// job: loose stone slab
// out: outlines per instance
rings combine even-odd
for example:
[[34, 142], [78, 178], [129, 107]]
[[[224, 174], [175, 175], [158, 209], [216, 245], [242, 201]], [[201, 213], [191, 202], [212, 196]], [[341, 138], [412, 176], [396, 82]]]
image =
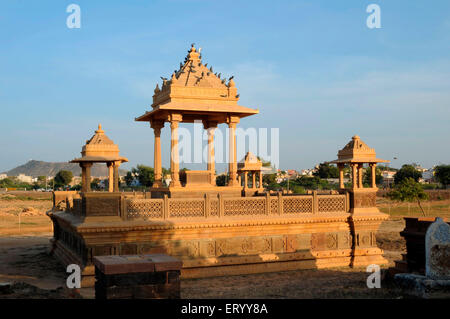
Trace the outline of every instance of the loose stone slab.
[[152, 254], [152, 255], [102, 256], [94, 257], [95, 273], [96, 280], [95, 287], [96, 299], [133, 299], [180, 298], [180, 283], [179, 279], [182, 262], [179, 260], [170, 256], [162, 254]]
[[152, 272], [156, 272], [172, 270], [179, 270], [182, 265], [181, 261], [173, 257], [163, 254], [152, 254], [150, 255], [133, 255], [119, 256], [115, 255], [111, 256], [98, 256], [94, 257], [94, 265], [105, 274], [122, 274], [129, 273]]
[[426, 276], [433, 279], [450, 279], [450, 225], [444, 222], [443, 219], [438, 217], [433, 224], [430, 225], [427, 231], [425, 239], [426, 269]]

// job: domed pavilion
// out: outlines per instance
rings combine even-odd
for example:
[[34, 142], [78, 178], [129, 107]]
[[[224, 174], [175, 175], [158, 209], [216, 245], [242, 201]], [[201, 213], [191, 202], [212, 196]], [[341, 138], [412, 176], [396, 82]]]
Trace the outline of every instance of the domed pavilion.
[[82, 157], [69, 161], [72, 163], [79, 163], [82, 169], [82, 192], [91, 192], [91, 168], [94, 163], [104, 163], [108, 166], [109, 180], [109, 192], [119, 192], [119, 167], [124, 162], [128, 162], [128, 159], [119, 155], [119, 148], [106, 134], [99, 123], [98, 129], [93, 136], [89, 139], [83, 147], [81, 153]]

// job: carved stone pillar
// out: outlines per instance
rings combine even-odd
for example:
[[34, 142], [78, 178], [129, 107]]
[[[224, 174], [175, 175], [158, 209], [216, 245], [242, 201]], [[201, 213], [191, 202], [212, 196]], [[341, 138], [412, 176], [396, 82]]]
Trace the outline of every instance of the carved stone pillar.
[[79, 163], [80, 166], [82, 171], [81, 176], [81, 182], [82, 186], [81, 191], [83, 192], [87, 192], [86, 179], [86, 168], [83, 163]]
[[115, 161], [113, 165], [113, 176], [114, 182], [113, 191], [115, 192], [119, 192], [119, 169], [121, 162], [119, 161]]
[[208, 134], [208, 150], [207, 169], [211, 175], [211, 183], [214, 187], [216, 185], [215, 166], [215, 154], [214, 141], [214, 137], [215, 131], [217, 127], [217, 122], [208, 122], [207, 124], [206, 122], [206, 127]]
[[256, 176], [255, 171], [252, 171], [252, 189], [256, 189]]
[[236, 141], [236, 137], [235, 132], [236, 128], [236, 124], [239, 123], [239, 117], [235, 116], [230, 116], [228, 120], [229, 132], [229, 171], [230, 175], [229, 186], [235, 186], [237, 183], [237, 166]]
[[259, 171], [259, 188], [262, 189], [263, 189], [263, 184], [262, 171]]
[[245, 171], [244, 174], [244, 189], [247, 189], [248, 187], [248, 171]]
[[345, 188], [344, 181], [344, 166], [343, 164], [339, 164], [337, 165], [339, 172], [339, 187], [340, 189], [344, 189]]
[[172, 179], [170, 185], [172, 187], [180, 187], [181, 185], [179, 178], [179, 161], [178, 138], [178, 131], [179, 123], [182, 119], [182, 116], [178, 114], [173, 114], [170, 116], [171, 128], [171, 175]]
[[363, 188], [363, 164], [361, 163], [362, 164], [358, 164], [358, 186], [359, 188]]
[[357, 182], [358, 178], [357, 173], [357, 164], [352, 163], [351, 165], [350, 163], [352, 170], [352, 188], [354, 189], [358, 188], [358, 184]]
[[107, 163], [108, 171], [108, 192], [113, 192], [114, 190], [114, 171], [113, 162], [109, 162]]
[[91, 168], [93, 164], [91, 163], [86, 162], [80, 164], [82, 168], [82, 191], [85, 192], [90, 192], [91, 190]]
[[371, 163], [373, 164], [370, 164], [371, 169], [371, 173], [372, 181], [371, 179], [372, 184], [371, 186], [372, 188], [376, 188], [377, 187], [376, 184], [376, 163]]
[[154, 121], [150, 124], [154, 131], [154, 164], [155, 180], [153, 186], [153, 187], [157, 188], [159, 187], [163, 187], [162, 177], [162, 171], [161, 148], [161, 142], [160, 138], [161, 134], [161, 130], [164, 126], [164, 122], [162, 121]]

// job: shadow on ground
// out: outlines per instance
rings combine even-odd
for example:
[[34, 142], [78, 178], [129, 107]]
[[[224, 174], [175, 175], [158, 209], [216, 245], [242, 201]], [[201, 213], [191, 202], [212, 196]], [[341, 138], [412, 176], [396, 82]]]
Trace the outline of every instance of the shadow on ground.
[[[358, 268], [340, 268], [321, 270], [302, 270], [285, 272], [245, 275], [219, 277], [200, 279], [186, 279], [181, 281], [181, 297], [186, 299], [207, 298], [260, 298], [275, 299], [294, 298], [400, 298], [404, 297], [399, 289], [388, 282], [382, 282], [380, 289], [368, 289], [366, 283], [369, 274], [363, 266]], [[15, 282], [14, 288], [14, 294], [0, 295], [0, 298], [76, 298], [79, 296], [64, 287], [68, 275], [56, 259], [49, 255], [49, 237], [2, 237], [0, 241], [0, 282]], [[93, 288], [85, 288], [88, 290], [80, 292], [86, 298], [93, 298], [94, 294]]]

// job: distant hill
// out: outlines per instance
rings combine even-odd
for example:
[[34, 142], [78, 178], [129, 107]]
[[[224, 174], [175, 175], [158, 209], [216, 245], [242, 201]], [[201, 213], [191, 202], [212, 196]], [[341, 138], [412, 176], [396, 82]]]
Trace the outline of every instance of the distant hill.
[[[24, 174], [28, 176], [38, 177], [39, 176], [54, 176], [61, 170], [67, 170], [72, 172], [74, 176], [79, 176], [81, 173], [81, 168], [78, 164], [74, 163], [60, 162], [47, 162], [41, 161], [31, 160], [25, 164], [19, 166], [6, 172], [5, 173], [9, 176], [17, 176], [20, 174]], [[108, 169], [106, 164], [94, 164], [91, 170], [91, 176], [95, 177], [106, 176], [108, 175]], [[126, 175], [126, 170], [119, 169], [119, 174], [122, 176]]]

